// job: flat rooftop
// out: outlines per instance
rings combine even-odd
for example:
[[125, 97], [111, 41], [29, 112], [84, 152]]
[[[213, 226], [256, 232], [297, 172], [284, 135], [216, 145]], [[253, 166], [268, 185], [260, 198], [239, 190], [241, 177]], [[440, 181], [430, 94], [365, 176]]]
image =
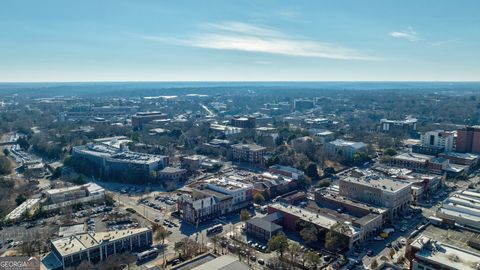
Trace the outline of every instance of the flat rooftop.
[[416, 153], [406, 152], [408, 153], [403, 153], [395, 155], [393, 158], [400, 160], [403, 160], [416, 162], [423, 163], [427, 161], [431, 160], [435, 157], [434, 156], [426, 155]]
[[232, 145], [232, 149], [233, 148], [244, 150], [255, 151], [259, 151], [266, 150], [266, 148], [262, 146], [255, 144], [234, 144], [236, 145]]
[[468, 251], [454, 246], [449, 244], [440, 242], [430, 238], [422, 235], [415, 240], [411, 245], [421, 249], [414, 256], [419, 257], [425, 259], [450, 267], [454, 269], [469, 269], [474, 270], [478, 269], [480, 253]]
[[52, 244], [62, 256], [66, 256], [72, 254], [74, 254], [86, 249], [97, 246], [106, 241], [113, 241], [117, 240], [137, 234], [146, 232], [151, 229], [145, 228], [136, 228], [138, 229], [133, 229], [114, 231], [110, 232], [90, 233], [84, 233], [65, 237], [50, 241]]
[[365, 143], [361, 142], [357, 142], [342, 140], [343, 139], [338, 139], [328, 143], [331, 144], [332, 144], [338, 147], [344, 147], [349, 146], [358, 149], [365, 147], [366, 147]]
[[342, 195], [333, 194], [329, 192], [323, 192], [319, 190], [318, 192], [324, 197], [328, 199], [340, 202], [345, 204], [350, 205], [378, 214], [382, 214], [388, 211], [388, 209], [387, 208], [372, 206], [346, 197], [340, 196]]
[[[317, 225], [328, 230], [335, 224], [339, 221], [331, 217], [329, 217], [321, 213], [317, 213], [301, 208], [291, 205], [280, 203], [271, 204], [270, 207], [278, 210], [295, 216], [301, 219], [306, 221]], [[351, 234], [350, 236], [355, 235], [359, 231], [350, 224], [348, 224]]]
[[437, 240], [444, 243], [448, 243], [457, 247], [474, 252], [478, 252], [480, 251], [474, 248], [469, 245], [469, 241], [472, 241], [476, 243], [480, 243], [480, 232], [476, 232], [464, 229], [458, 228], [451, 229], [443, 228], [432, 225], [428, 225], [425, 229], [421, 234]]
[[340, 180], [340, 181], [352, 183], [383, 190], [383, 191], [387, 192], [397, 192], [410, 186], [411, 186], [411, 183], [401, 180], [392, 179], [385, 177], [362, 177], [358, 178], [354, 177], [346, 177]]

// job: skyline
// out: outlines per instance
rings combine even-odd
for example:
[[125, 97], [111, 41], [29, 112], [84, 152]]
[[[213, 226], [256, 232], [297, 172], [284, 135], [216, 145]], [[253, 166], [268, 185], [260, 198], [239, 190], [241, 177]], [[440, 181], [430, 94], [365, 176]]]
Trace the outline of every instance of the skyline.
[[242, 3], [227, 3], [223, 1], [208, 1], [209, 5], [188, 1], [165, 2], [155, 1], [103, 1], [99, 3], [88, 1], [77, 3], [66, 1], [26, 1], [4, 1], [0, 15], [0, 82], [124, 82], [147, 81], [183, 82], [214, 81], [221, 82], [292, 81], [479, 81], [480, 39], [480, 20], [474, 11], [480, 9], [480, 3], [473, 1], [463, 1], [461, 6], [453, 1], [404, 1], [400, 3], [370, 1], [366, 4], [346, 0], [339, 3], [298, 1], [294, 7], [286, 1], [246, 1]]

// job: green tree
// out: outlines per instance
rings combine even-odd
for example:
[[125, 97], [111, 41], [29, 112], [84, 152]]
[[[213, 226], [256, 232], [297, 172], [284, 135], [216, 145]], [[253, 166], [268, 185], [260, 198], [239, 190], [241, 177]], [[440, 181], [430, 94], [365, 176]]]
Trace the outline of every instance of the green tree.
[[217, 245], [220, 241], [220, 237], [216, 234], [211, 237], [210, 238], [214, 246], [214, 253], [218, 252], [217, 251]]
[[247, 211], [248, 210], [242, 209], [240, 213], [240, 220], [244, 222], [250, 219], [251, 217], [250, 213]]
[[288, 252], [290, 253], [291, 259], [290, 257], [291, 262], [294, 262], [295, 258], [299, 256], [302, 252], [302, 250], [301, 246], [297, 243], [296, 242], [292, 242], [289, 246]]
[[288, 249], [289, 245], [287, 239], [284, 235], [279, 234], [279, 235], [274, 236], [269, 240], [267, 245], [270, 251], [276, 251], [280, 254], [280, 258], [283, 258], [284, 252]]
[[327, 233], [325, 239], [325, 247], [328, 249], [336, 251], [339, 250], [346, 248], [349, 244], [349, 239], [348, 235], [351, 235], [351, 231], [348, 225], [345, 224], [341, 222], [336, 222], [330, 229]]
[[310, 266], [314, 266], [318, 265], [320, 261], [320, 256], [315, 252], [311, 251], [306, 254], [306, 260], [305, 260], [309, 265]]
[[57, 167], [53, 172], [51, 177], [52, 179], [56, 179], [60, 177], [62, 173], [62, 169], [59, 167]]
[[370, 267], [372, 270], [374, 270], [378, 267], [378, 263], [376, 259], [374, 259], [371, 264]]
[[11, 173], [12, 172], [12, 168], [10, 160], [6, 157], [4, 156], [0, 156], [0, 175], [6, 175]]
[[19, 137], [21, 138], [17, 139], [17, 144], [19, 144], [20, 148], [22, 148], [24, 150], [28, 150], [29, 146], [30, 148], [30, 143], [28, 141], [25, 137]]
[[369, 159], [369, 158], [366, 152], [361, 151], [356, 153], [355, 153], [353, 161], [356, 164], [360, 164], [368, 161]]
[[331, 183], [332, 182], [328, 179], [323, 179], [321, 180], [317, 183], [317, 187], [321, 188], [322, 187], [329, 187]]
[[259, 204], [261, 204], [265, 202], [265, 200], [264, 196], [260, 193], [256, 193], [253, 197], [253, 199], [254, 203]]
[[168, 236], [168, 232], [166, 228], [165, 230], [165, 227], [159, 224], [155, 231], [154, 238], [157, 241], [161, 241], [162, 247], [162, 254], [164, 266], [165, 266], [166, 261], [165, 254], [165, 248], [164, 243], [165, 245], [165, 240]]
[[312, 182], [311, 178], [307, 176], [303, 176], [303, 177], [299, 179], [298, 184], [301, 189], [306, 190], [311, 186]]
[[315, 163], [311, 162], [310, 162], [307, 167], [306, 170], [306, 175], [307, 175], [313, 180], [317, 180], [319, 178], [317, 165]]
[[385, 148], [384, 154], [388, 156], [393, 156], [397, 154], [397, 151], [395, 149], [391, 148], [387, 148], [386, 150]]
[[15, 201], [17, 205], [17, 206], [21, 204], [27, 200], [27, 199], [23, 194], [19, 194], [16, 198]]
[[308, 243], [313, 243], [317, 241], [318, 241], [318, 229], [313, 225], [308, 225], [307, 227], [303, 228], [300, 232], [301, 237]]

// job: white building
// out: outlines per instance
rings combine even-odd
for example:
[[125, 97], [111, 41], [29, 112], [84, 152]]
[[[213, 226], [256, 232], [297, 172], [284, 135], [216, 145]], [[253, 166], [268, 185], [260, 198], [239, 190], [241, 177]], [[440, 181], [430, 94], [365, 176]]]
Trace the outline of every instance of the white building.
[[465, 226], [469, 226], [480, 230], [480, 193], [466, 190], [454, 194], [448, 198], [444, 200], [441, 207], [437, 210], [436, 215], [439, 218], [446, 220], [455, 221], [455, 223]]
[[40, 206], [40, 199], [28, 199], [17, 207], [4, 218], [7, 220], [14, 221], [18, 221], [26, 215], [32, 215], [36, 213], [39, 210]]
[[339, 184], [339, 194], [348, 198], [377, 206], [388, 208], [390, 212], [390, 218], [395, 217], [406, 211], [412, 199], [411, 192], [411, 188], [412, 184], [408, 182], [400, 180], [396, 180], [385, 177], [381, 177], [374, 175], [369, 176], [359, 177], [350, 177], [350, 176], [340, 179]]
[[421, 134], [421, 142], [422, 146], [443, 148], [445, 152], [451, 152], [454, 148], [454, 134], [453, 132], [449, 132], [442, 130], [435, 130], [431, 131], [425, 132]]
[[340, 139], [338, 139], [325, 144], [325, 150], [327, 155], [340, 157], [345, 160], [353, 160], [354, 156], [357, 152], [366, 151], [366, 144], [362, 142], [359, 142], [347, 141]]
[[46, 203], [42, 208], [43, 211], [50, 211], [58, 209], [64, 207], [77, 204], [91, 203], [98, 202], [103, 202], [105, 198], [105, 190], [97, 184], [93, 183], [89, 183], [79, 186], [75, 186], [63, 188], [55, 189], [48, 190], [44, 192], [47, 198]]

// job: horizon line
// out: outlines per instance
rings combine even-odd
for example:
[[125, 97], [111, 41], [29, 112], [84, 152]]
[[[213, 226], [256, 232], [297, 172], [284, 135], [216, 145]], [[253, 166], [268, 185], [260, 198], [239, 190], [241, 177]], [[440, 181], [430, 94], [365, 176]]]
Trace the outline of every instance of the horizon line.
[[262, 81], [254, 80], [189, 80], [127, 80], [123, 81], [109, 80], [93, 80], [91, 81], [0, 81], [0, 84], [27, 84], [50, 83], [306, 83], [328, 83], [337, 82], [360, 83], [365, 82], [380, 83], [384, 82], [395, 83], [409, 83], [407, 82], [416, 83], [480, 83], [480, 80], [266, 80]]

